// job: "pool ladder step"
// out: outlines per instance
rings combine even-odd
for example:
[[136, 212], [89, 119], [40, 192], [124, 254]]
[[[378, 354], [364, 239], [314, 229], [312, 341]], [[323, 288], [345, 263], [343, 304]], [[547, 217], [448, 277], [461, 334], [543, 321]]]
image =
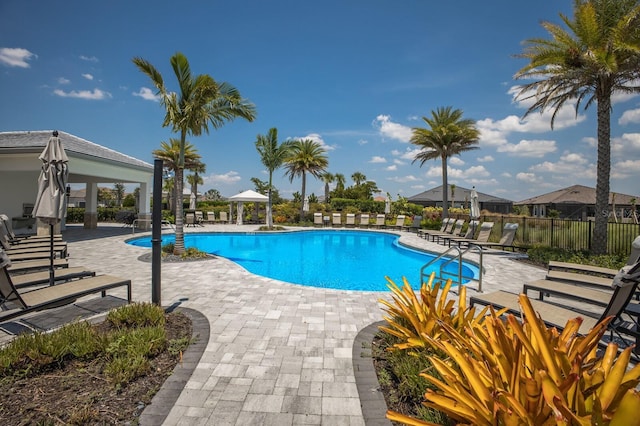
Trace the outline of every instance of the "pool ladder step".
[[[432, 265], [441, 260], [445, 260], [441, 264], [435, 278], [444, 281], [450, 278], [455, 282], [461, 284], [465, 280], [474, 281], [478, 283], [477, 291], [482, 292], [483, 258], [483, 251], [481, 247], [473, 245], [469, 245], [464, 251], [458, 246], [451, 247], [441, 254], [422, 266], [420, 273], [420, 282], [423, 283], [427, 281], [431, 274], [424, 272]], [[477, 280], [474, 276], [465, 276], [463, 273], [463, 261], [464, 255], [474, 251], [479, 254], [479, 272]], [[457, 260], [458, 264], [458, 268], [457, 273], [446, 271], [445, 267]], [[450, 255], [451, 252], [456, 252], [455, 256]]]

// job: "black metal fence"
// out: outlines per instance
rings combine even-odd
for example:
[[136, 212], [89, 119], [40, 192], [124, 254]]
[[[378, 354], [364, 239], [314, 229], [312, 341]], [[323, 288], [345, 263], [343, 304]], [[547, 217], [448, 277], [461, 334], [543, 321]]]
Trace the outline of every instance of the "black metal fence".
[[[516, 233], [515, 244], [525, 246], [541, 245], [573, 250], [592, 250], [593, 231], [595, 226], [594, 220], [582, 221], [565, 219], [499, 215], [484, 215], [480, 218], [480, 222], [494, 222], [490, 241], [499, 241], [505, 223], [518, 223], [519, 227]], [[608, 242], [607, 253], [612, 254], [629, 254], [633, 240], [640, 234], [640, 224], [632, 223], [617, 223], [609, 222], [608, 227]], [[460, 215], [460, 219], [466, 217]]]

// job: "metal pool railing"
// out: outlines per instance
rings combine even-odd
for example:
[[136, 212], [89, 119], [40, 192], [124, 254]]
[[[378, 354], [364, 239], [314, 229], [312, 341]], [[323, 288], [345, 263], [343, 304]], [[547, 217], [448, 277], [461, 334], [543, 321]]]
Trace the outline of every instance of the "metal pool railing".
[[[474, 281], [478, 282], [477, 292], [482, 292], [483, 258], [483, 251], [481, 247], [470, 244], [464, 251], [458, 246], [453, 246], [421, 267], [420, 274], [420, 282], [422, 283], [431, 275], [424, 272], [427, 270], [434, 264], [440, 260], [444, 260], [440, 265], [436, 279], [445, 280], [452, 277], [457, 278], [457, 282], [462, 286], [463, 280]], [[477, 280], [474, 276], [465, 276], [463, 273], [463, 265], [464, 255], [476, 250], [479, 255], [479, 271]], [[446, 266], [457, 260], [458, 264], [458, 269], [457, 274], [445, 270]], [[451, 252], [456, 252], [455, 256], [450, 255]]]

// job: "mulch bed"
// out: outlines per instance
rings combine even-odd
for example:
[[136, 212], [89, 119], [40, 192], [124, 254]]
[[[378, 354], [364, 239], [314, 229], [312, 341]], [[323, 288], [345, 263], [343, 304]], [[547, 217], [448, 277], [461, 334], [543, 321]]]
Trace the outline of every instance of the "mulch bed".
[[[180, 356], [165, 351], [152, 360], [152, 368], [150, 373], [119, 389], [115, 388], [102, 373], [103, 363], [99, 360], [73, 360], [58, 368], [51, 369], [30, 377], [21, 378], [7, 377], [0, 380], [0, 425], [30, 425], [34, 424], [51, 425], [67, 424], [76, 425], [98, 425], [137, 424], [137, 418], [180, 361]], [[192, 321], [182, 313], [166, 314], [165, 327], [168, 339], [192, 338]], [[105, 322], [97, 326], [105, 329]]]

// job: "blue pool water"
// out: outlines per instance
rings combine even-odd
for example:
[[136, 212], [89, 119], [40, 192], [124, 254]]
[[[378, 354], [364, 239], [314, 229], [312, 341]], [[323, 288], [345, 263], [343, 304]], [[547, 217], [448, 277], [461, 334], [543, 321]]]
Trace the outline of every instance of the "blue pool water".
[[[232, 260], [254, 274], [302, 285], [346, 290], [387, 291], [386, 275], [400, 286], [404, 276], [415, 289], [420, 287], [420, 268], [433, 259], [434, 255], [410, 249], [398, 244], [399, 237], [394, 234], [365, 231], [315, 230], [283, 233], [185, 233], [185, 247], [196, 247], [203, 251]], [[478, 276], [478, 269], [475, 265], [463, 263], [463, 276]], [[151, 237], [142, 237], [127, 242], [136, 246], [151, 247]], [[457, 274], [458, 262], [451, 262], [444, 270]], [[174, 235], [162, 235], [162, 245], [174, 242]], [[434, 264], [435, 268], [440, 269], [439, 264]]]

